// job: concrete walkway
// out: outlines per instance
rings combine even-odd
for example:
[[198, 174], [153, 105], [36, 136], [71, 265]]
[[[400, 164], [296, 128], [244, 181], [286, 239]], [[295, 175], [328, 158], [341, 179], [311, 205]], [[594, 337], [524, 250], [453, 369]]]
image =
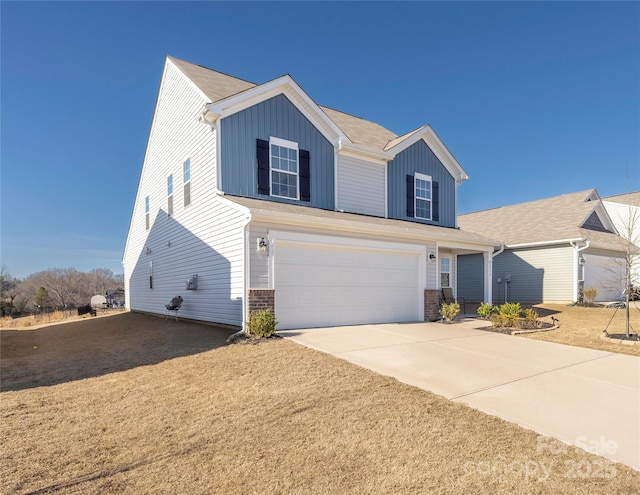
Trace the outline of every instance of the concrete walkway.
[[381, 374], [386, 375], [515, 423], [527, 428], [640, 470], [640, 358], [477, 330], [478, 321], [466, 321], [451, 325], [436, 323], [385, 324], [283, 331], [279, 334], [305, 346], [328, 353]]

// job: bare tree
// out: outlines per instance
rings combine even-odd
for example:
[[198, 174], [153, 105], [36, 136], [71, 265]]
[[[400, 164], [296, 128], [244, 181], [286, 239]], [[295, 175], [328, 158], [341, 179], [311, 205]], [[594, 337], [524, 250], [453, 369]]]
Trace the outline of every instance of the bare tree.
[[624, 209], [627, 213], [614, 220], [621, 240], [622, 256], [619, 258], [612, 258], [613, 263], [618, 266], [623, 277], [622, 284], [624, 293], [626, 313], [626, 337], [630, 339], [630, 303], [631, 297], [639, 283], [640, 249], [640, 207], [629, 205]]
[[14, 309], [14, 302], [17, 295], [17, 289], [19, 281], [11, 276], [5, 264], [0, 266], [0, 316], [6, 316], [4, 315], [12, 316]]

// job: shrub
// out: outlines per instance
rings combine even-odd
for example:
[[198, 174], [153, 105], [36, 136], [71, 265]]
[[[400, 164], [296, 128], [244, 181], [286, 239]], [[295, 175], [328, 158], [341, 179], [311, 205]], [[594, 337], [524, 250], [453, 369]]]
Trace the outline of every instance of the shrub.
[[447, 321], [452, 321], [457, 317], [460, 312], [460, 307], [458, 303], [454, 302], [455, 303], [443, 304], [442, 305], [439, 312], [442, 317]]
[[522, 317], [529, 322], [538, 320], [539, 316], [539, 314], [532, 308], [528, 308], [522, 311]]
[[247, 324], [247, 329], [249, 334], [262, 338], [267, 338], [273, 336], [276, 332], [276, 327], [278, 323], [275, 318], [275, 316], [271, 309], [253, 311], [250, 316], [249, 321]]
[[518, 318], [521, 316], [522, 310], [520, 303], [512, 303], [506, 302], [500, 306], [499, 310], [499, 314], [503, 322], [504, 326], [514, 326]]
[[583, 293], [585, 301], [589, 304], [593, 304], [598, 291], [593, 287], [588, 287], [583, 290]]
[[480, 318], [490, 319], [491, 315], [495, 314], [497, 312], [497, 308], [494, 306], [490, 304], [486, 303], [482, 303], [479, 307], [477, 311], [478, 316], [482, 317]]

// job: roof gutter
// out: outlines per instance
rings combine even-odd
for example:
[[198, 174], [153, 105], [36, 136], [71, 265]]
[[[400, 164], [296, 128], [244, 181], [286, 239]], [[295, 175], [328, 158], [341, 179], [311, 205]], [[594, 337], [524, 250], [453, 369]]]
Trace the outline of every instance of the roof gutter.
[[535, 247], [540, 246], [547, 245], [564, 244], [568, 243], [575, 247], [573, 243], [576, 242], [583, 242], [586, 240], [582, 238], [571, 238], [567, 239], [548, 241], [542, 241], [538, 242], [507, 245], [506, 247], [510, 249], [517, 248]]
[[574, 241], [570, 241], [571, 246], [575, 249], [577, 253], [588, 248], [590, 244], [590, 241], [588, 240], [581, 239], [575, 242], [584, 241], [585, 243], [585, 245], [581, 247], [578, 247], [577, 244], [574, 244]]
[[503, 243], [498, 251], [492, 253], [492, 259], [495, 258], [504, 251], [505, 247], [505, 244]]

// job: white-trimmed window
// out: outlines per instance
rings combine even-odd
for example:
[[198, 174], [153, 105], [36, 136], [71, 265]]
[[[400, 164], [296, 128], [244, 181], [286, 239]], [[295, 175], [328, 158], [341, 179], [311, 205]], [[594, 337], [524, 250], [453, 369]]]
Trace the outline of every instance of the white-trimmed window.
[[270, 170], [271, 196], [299, 200], [299, 178], [298, 155], [298, 145], [297, 143], [274, 137], [270, 137]]
[[170, 216], [173, 214], [173, 176], [172, 174], [168, 176], [167, 181], [167, 215]]
[[451, 287], [451, 257], [440, 257], [440, 280], [441, 288], [447, 288]]
[[145, 218], [146, 230], [148, 231], [150, 227], [150, 203], [149, 196], [145, 196]]
[[415, 175], [415, 192], [414, 196], [415, 200], [415, 218], [430, 220], [432, 219], [432, 180], [431, 176], [417, 173]]
[[191, 180], [190, 171], [190, 160], [188, 157], [183, 163], [183, 178], [184, 206], [186, 207], [191, 203], [190, 190], [190, 178]]

